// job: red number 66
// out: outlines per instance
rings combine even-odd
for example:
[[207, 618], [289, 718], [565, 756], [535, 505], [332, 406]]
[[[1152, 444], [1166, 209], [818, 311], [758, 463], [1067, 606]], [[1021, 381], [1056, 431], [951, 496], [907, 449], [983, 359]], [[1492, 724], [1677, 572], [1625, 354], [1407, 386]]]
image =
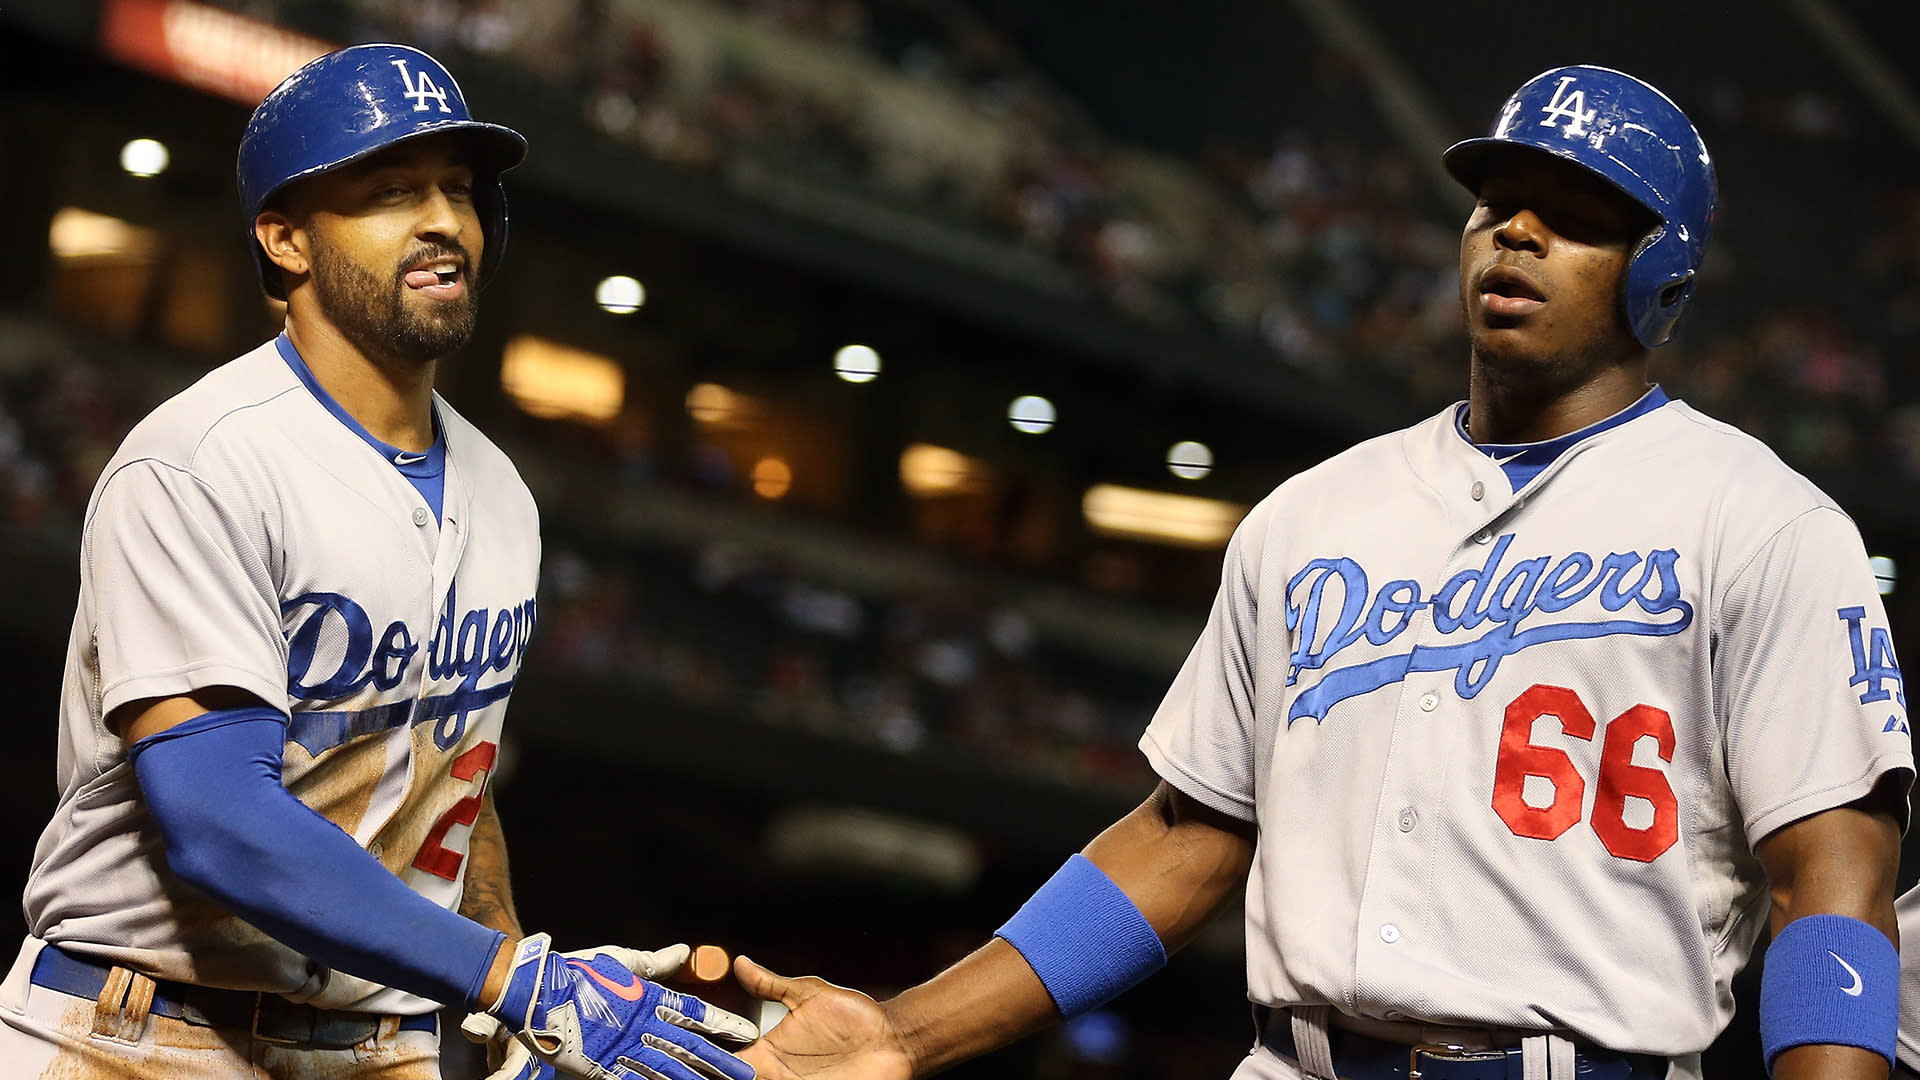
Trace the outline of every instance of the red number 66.
[[[1534, 722], [1545, 716], [1556, 717], [1565, 735], [1585, 742], [1593, 739], [1597, 724], [1574, 690], [1536, 683], [1508, 704], [1496, 764], [1492, 807], [1515, 835], [1552, 841], [1564, 834], [1581, 818], [1586, 784], [1568, 754], [1557, 748], [1532, 743]], [[1678, 803], [1670, 784], [1662, 771], [1632, 763], [1633, 749], [1642, 737], [1654, 736], [1662, 762], [1672, 762], [1676, 738], [1670, 715], [1659, 708], [1639, 703], [1606, 723], [1591, 827], [1609, 853], [1620, 858], [1649, 863], [1673, 846], [1678, 838]], [[1552, 802], [1542, 808], [1529, 805], [1522, 796], [1528, 775], [1550, 780], [1554, 792]], [[1646, 828], [1636, 828], [1625, 822], [1626, 798], [1641, 797], [1653, 806], [1653, 820]]]

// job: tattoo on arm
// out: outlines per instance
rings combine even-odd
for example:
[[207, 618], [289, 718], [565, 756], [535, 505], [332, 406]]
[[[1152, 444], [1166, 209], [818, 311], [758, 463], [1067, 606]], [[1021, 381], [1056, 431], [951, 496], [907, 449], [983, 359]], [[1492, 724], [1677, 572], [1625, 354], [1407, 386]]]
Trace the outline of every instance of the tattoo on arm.
[[487, 792], [471, 835], [464, 891], [459, 909], [461, 915], [507, 934], [510, 941], [516, 941], [524, 935], [512, 898], [505, 841], [491, 792]]

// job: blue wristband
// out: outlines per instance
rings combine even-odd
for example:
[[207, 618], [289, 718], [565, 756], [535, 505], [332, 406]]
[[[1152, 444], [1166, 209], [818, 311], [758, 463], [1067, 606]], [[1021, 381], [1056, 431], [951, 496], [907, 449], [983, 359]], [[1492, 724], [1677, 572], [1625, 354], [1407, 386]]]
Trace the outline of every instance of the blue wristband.
[[1762, 1044], [1769, 1075], [1778, 1055], [1793, 1047], [1812, 1044], [1846, 1045], [1871, 1050], [1894, 1062], [1898, 1024], [1900, 964], [1897, 950], [1882, 932], [1861, 920], [1839, 915], [1821, 914], [1802, 917], [1789, 923], [1773, 941], [1765, 953], [1759, 1011]]
[[1076, 853], [996, 933], [1022, 954], [1044, 984], [1062, 1014], [1068, 1018], [1079, 1016], [1104, 1004], [1162, 967], [1168, 957], [1157, 933], [1125, 893], [1091, 861]]

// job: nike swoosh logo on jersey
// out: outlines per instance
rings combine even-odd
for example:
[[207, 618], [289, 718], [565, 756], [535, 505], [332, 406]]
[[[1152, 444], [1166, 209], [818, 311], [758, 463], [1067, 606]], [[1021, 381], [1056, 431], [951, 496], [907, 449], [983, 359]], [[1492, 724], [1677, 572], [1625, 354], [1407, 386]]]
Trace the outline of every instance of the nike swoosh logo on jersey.
[[1839, 963], [1853, 979], [1851, 987], [1841, 987], [1842, 992], [1850, 996], [1859, 997], [1863, 991], [1863, 980], [1856, 970], [1835, 952], [1829, 950], [1829, 955]]
[[629, 976], [633, 980], [628, 986], [622, 986], [611, 981], [591, 965], [574, 958], [567, 958], [567, 964], [582, 971], [605, 989], [628, 1002], [639, 1002], [645, 994], [645, 983], [636, 977]]
[[396, 453], [392, 460], [397, 465], [407, 465], [417, 463], [425, 460], [427, 456], [425, 453], [416, 454]]

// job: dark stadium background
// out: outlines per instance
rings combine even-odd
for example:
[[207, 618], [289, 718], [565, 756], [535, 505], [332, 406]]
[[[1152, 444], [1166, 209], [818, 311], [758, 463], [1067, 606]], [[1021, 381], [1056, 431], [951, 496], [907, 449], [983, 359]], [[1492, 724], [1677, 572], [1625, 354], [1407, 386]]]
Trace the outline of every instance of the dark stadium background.
[[[1483, 127], [1509, 89], [1541, 68], [1580, 61], [1622, 67], [1656, 82], [1691, 111], [1719, 159], [1723, 209], [1697, 312], [1654, 364], [1678, 396], [1760, 435], [1838, 498], [1896, 572], [1920, 566], [1920, 410], [1913, 361], [1920, 323], [1920, 50], [1911, 6], [1834, 0], [1528, 6], [1341, 0], [1106, 0], [219, 0], [30, 0], [0, 7], [0, 677], [10, 692], [0, 880], [22, 881], [54, 798], [55, 709], [75, 586], [76, 523], [94, 476], [128, 425], [167, 394], [275, 331], [244, 249], [231, 169], [249, 90], [278, 48], [390, 38], [427, 46], [455, 70], [477, 114], [527, 132], [533, 155], [511, 178], [512, 251], [484, 303], [479, 336], [443, 377], [445, 396], [510, 450], [540, 500], [547, 546], [538, 635], [512, 711], [498, 792], [524, 921], [564, 943], [707, 944], [886, 995], [977, 945], [1058, 863], [1151, 787], [1132, 743], [1207, 610], [1220, 550], [1097, 531], [1082, 515], [1082, 493], [1099, 483], [1220, 500], [1229, 515], [1332, 450], [1424, 416], [1460, 394], [1466, 358], [1452, 298], [1456, 235], [1468, 201], [1437, 174], [1437, 149]], [[956, 1071], [968, 1076], [1224, 1078], [1249, 1042], [1236, 911], [1160, 975], [1095, 1018]], [[1741, 978], [1742, 1012], [1708, 1060], [1710, 1077], [1757, 1076], [1751, 969]], [[595, 284], [615, 274], [641, 281], [646, 302], [625, 315], [595, 306]], [[882, 370], [865, 384], [835, 378], [836, 351], [853, 343], [876, 350]], [[1008, 425], [1010, 401], [1045, 396], [1058, 422], [1038, 435]], [[1203, 441], [1214, 466], [1197, 480], [1169, 475], [1169, 447]], [[165, 144], [164, 171], [132, 176], [121, 152], [135, 138]], [[1886, 598], [1898, 641], [1920, 632], [1904, 581]], [[542, 397], [569, 362], [586, 397]], [[686, 987], [747, 1010], [737, 987], [687, 980]]]

